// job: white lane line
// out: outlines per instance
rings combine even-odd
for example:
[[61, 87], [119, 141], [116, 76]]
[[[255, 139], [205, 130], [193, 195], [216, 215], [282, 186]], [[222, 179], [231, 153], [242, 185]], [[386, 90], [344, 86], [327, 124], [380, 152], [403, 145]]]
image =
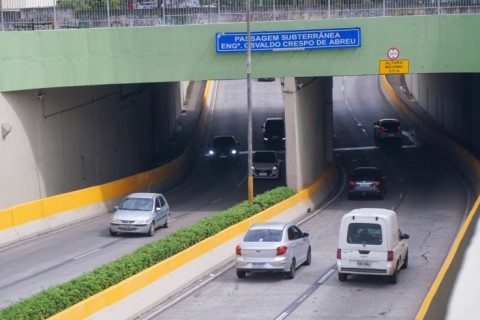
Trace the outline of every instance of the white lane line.
[[335, 271], [336, 273], [336, 269], [330, 269], [322, 278], [317, 281], [318, 284], [323, 284]]
[[225, 267], [221, 269], [215, 274], [213, 273], [209, 274], [209, 278], [208, 278], [185, 292], [176, 298], [169, 302], [165, 304], [161, 305], [151, 313], [146, 315], [143, 319], [147, 320], [155, 317], [162, 312], [188, 296], [194, 292], [198, 290], [224, 273], [234, 266], [234, 263], [228, 263]]
[[248, 176], [244, 176], [243, 178], [236, 186], [238, 189], [241, 185], [242, 187], [242, 184], [246, 181], [247, 177]]
[[98, 249], [96, 249], [92, 251], [86, 253], [82, 255], [78, 256], [72, 259], [75, 260], [76, 260], [84, 257], [88, 255], [92, 254], [101, 250], [99, 247]]
[[215, 200], [210, 203], [210, 204], [214, 204], [220, 201], [222, 199], [220, 198], [219, 198]]

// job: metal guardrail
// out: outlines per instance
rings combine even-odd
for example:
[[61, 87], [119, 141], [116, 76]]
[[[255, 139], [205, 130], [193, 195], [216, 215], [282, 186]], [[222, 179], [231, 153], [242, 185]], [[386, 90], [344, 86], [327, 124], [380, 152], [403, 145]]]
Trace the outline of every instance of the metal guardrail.
[[[246, 2], [238, 0], [0, 0], [0, 31], [48, 30], [78, 28], [133, 27], [142, 26], [209, 24], [239, 22], [246, 22]], [[322, 19], [363, 18], [393, 16], [420, 15], [480, 14], [480, 0], [250, 0], [250, 22]]]

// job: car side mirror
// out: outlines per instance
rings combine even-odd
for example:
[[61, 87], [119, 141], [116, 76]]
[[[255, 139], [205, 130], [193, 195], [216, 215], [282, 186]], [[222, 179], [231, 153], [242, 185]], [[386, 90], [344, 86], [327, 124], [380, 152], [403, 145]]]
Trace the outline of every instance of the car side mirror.
[[305, 232], [303, 233], [303, 237], [308, 237], [309, 235], [309, 233]]
[[401, 239], [409, 239], [409, 235], [407, 234], [402, 234]]
[[119, 206], [117, 205], [113, 208], [116, 210], [120, 209], [119, 208]]

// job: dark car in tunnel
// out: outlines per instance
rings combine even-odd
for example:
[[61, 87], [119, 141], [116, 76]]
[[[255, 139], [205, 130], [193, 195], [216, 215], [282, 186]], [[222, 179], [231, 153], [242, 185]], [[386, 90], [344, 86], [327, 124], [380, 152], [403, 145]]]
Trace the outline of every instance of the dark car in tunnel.
[[382, 170], [376, 167], [356, 167], [353, 171], [349, 177], [347, 182], [347, 186], [348, 198], [352, 199], [355, 197], [362, 197], [373, 196], [378, 198], [383, 199], [386, 192], [386, 181], [387, 177]]
[[215, 160], [222, 160], [237, 159], [239, 156], [240, 150], [240, 144], [233, 135], [226, 135], [222, 136], [215, 136], [211, 142], [208, 147], [208, 156]]
[[265, 144], [273, 144], [271, 145], [280, 144], [285, 144], [285, 124], [284, 119], [279, 117], [273, 118], [267, 118], [262, 127], [263, 131], [263, 140]]

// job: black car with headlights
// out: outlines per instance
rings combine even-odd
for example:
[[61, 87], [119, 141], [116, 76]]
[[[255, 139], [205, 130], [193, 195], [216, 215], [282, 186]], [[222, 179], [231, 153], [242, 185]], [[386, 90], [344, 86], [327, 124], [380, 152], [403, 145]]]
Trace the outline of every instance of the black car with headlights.
[[240, 143], [236, 140], [234, 136], [230, 135], [226, 136], [215, 136], [211, 142], [208, 147], [208, 155], [211, 159], [220, 160], [237, 159], [239, 157], [240, 149]]

